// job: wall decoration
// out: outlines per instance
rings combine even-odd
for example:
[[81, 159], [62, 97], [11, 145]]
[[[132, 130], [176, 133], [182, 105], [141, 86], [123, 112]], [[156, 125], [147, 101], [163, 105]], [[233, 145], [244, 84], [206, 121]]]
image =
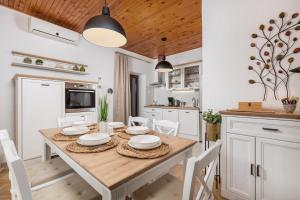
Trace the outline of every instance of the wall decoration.
[[288, 99], [292, 98], [289, 89], [289, 84], [291, 76], [294, 74], [292, 69], [300, 66], [293, 66], [295, 62], [295, 54], [300, 53], [298, 41], [300, 33], [300, 20], [299, 13], [295, 13], [290, 16], [283, 12], [281, 12], [277, 19], [270, 19], [268, 24], [261, 24], [259, 27], [259, 32], [251, 35], [253, 41], [250, 46], [257, 49], [257, 55], [250, 56], [251, 64], [248, 69], [257, 75], [257, 79], [248, 80], [250, 84], [260, 84], [264, 89], [263, 101], [265, 101], [267, 97], [268, 91], [271, 91], [275, 99], [278, 100], [278, 90], [285, 90], [285, 96], [281, 99]]

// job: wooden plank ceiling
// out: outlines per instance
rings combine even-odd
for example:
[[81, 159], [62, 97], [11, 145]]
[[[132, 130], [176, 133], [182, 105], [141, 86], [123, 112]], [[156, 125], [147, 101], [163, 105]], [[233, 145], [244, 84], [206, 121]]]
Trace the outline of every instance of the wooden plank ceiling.
[[[127, 34], [128, 42], [123, 48], [151, 58], [155, 58], [162, 53], [162, 43], [160, 39], [164, 36], [168, 38], [165, 49], [166, 55], [170, 55], [197, 48], [202, 46], [202, 34], [201, 11], [201, 0], [107, 0], [111, 11], [111, 15], [119, 21], [123, 26]], [[90, 18], [99, 14], [103, 6], [104, 0], [0, 0], [0, 4], [5, 6], [53, 23], [81, 33], [86, 22]]]

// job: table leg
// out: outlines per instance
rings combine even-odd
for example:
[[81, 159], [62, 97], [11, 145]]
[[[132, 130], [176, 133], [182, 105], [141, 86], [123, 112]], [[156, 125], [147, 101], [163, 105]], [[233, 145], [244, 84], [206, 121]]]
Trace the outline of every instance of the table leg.
[[42, 162], [44, 162], [47, 160], [50, 160], [51, 156], [51, 149], [48, 144], [44, 141], [43, 144], [42, 160]]
[[192, 157], [192, 149], [190, 149], [190, 150], [186, 152], [185, 157], [183, 163], [183, 173], [182, 171], [183, 175], [183, 181], [185, 177], [186, 168], [187, 166], [187, 162], [190, 157]]

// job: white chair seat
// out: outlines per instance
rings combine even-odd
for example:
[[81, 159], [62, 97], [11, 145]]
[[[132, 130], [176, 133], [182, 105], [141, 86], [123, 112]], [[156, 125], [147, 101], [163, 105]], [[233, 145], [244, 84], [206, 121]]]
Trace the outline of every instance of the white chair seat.
[[60, 181], [54, 184], [38, 190], [32, 192], [33, 200], [93, 200], [95, 199], [100, 200], [101, 196], [78, 175], [76, 174], [75, 174], [70, 177]]
[[182, 194], [183, 182], [179, 180], [173, 176], [169, 174], [168, 173], [151, 184], [150, 185], [146, 185], [135, 192], [134, 191], [133, 196], [134, 200], [181, 200], [182, 198]]
[[36, 163], [32, 164], [25, 164], [26, 171], [30, 182], [31, 187], [33, 187], [50, 181], [59, 178], [72, 172], [73, 171], [61, 158], [57, 157], [57, 158], [52, 159], [45, 162]]

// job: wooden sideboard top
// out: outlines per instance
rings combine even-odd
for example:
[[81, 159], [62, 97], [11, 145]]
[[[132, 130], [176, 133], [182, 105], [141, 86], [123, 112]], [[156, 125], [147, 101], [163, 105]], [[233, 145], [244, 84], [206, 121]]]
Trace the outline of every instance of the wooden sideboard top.
[[98, 84], [97, 83], [99, 82], [95, 81], [89, 81], [83, 80], [69, 79], [54, 77], [40, 76], [24, 74], [16, 74], [14, 77], [14, 79], [19, 78], [24, 78], [37, 79], [48, 80], [52, 80], [67, 81], [79, 83]]
[[223, 115], [230, 115], [247, 116], [260, 117], [277, 118], [294, 119], [300, 119], [300, 112], [290, 113], [286, 113], [282, 111], [268, 112], [246, 112], [236, 111], [228, 110], [220, 111], [220, 113]]
[[159, 105], [147, 105], [143, 107], [148, 108], [154, 108], [169, 109], [173, 109], [188, 110], [200, 110], [200, 108], [196, 107], [183, 107], [175, 106]]

